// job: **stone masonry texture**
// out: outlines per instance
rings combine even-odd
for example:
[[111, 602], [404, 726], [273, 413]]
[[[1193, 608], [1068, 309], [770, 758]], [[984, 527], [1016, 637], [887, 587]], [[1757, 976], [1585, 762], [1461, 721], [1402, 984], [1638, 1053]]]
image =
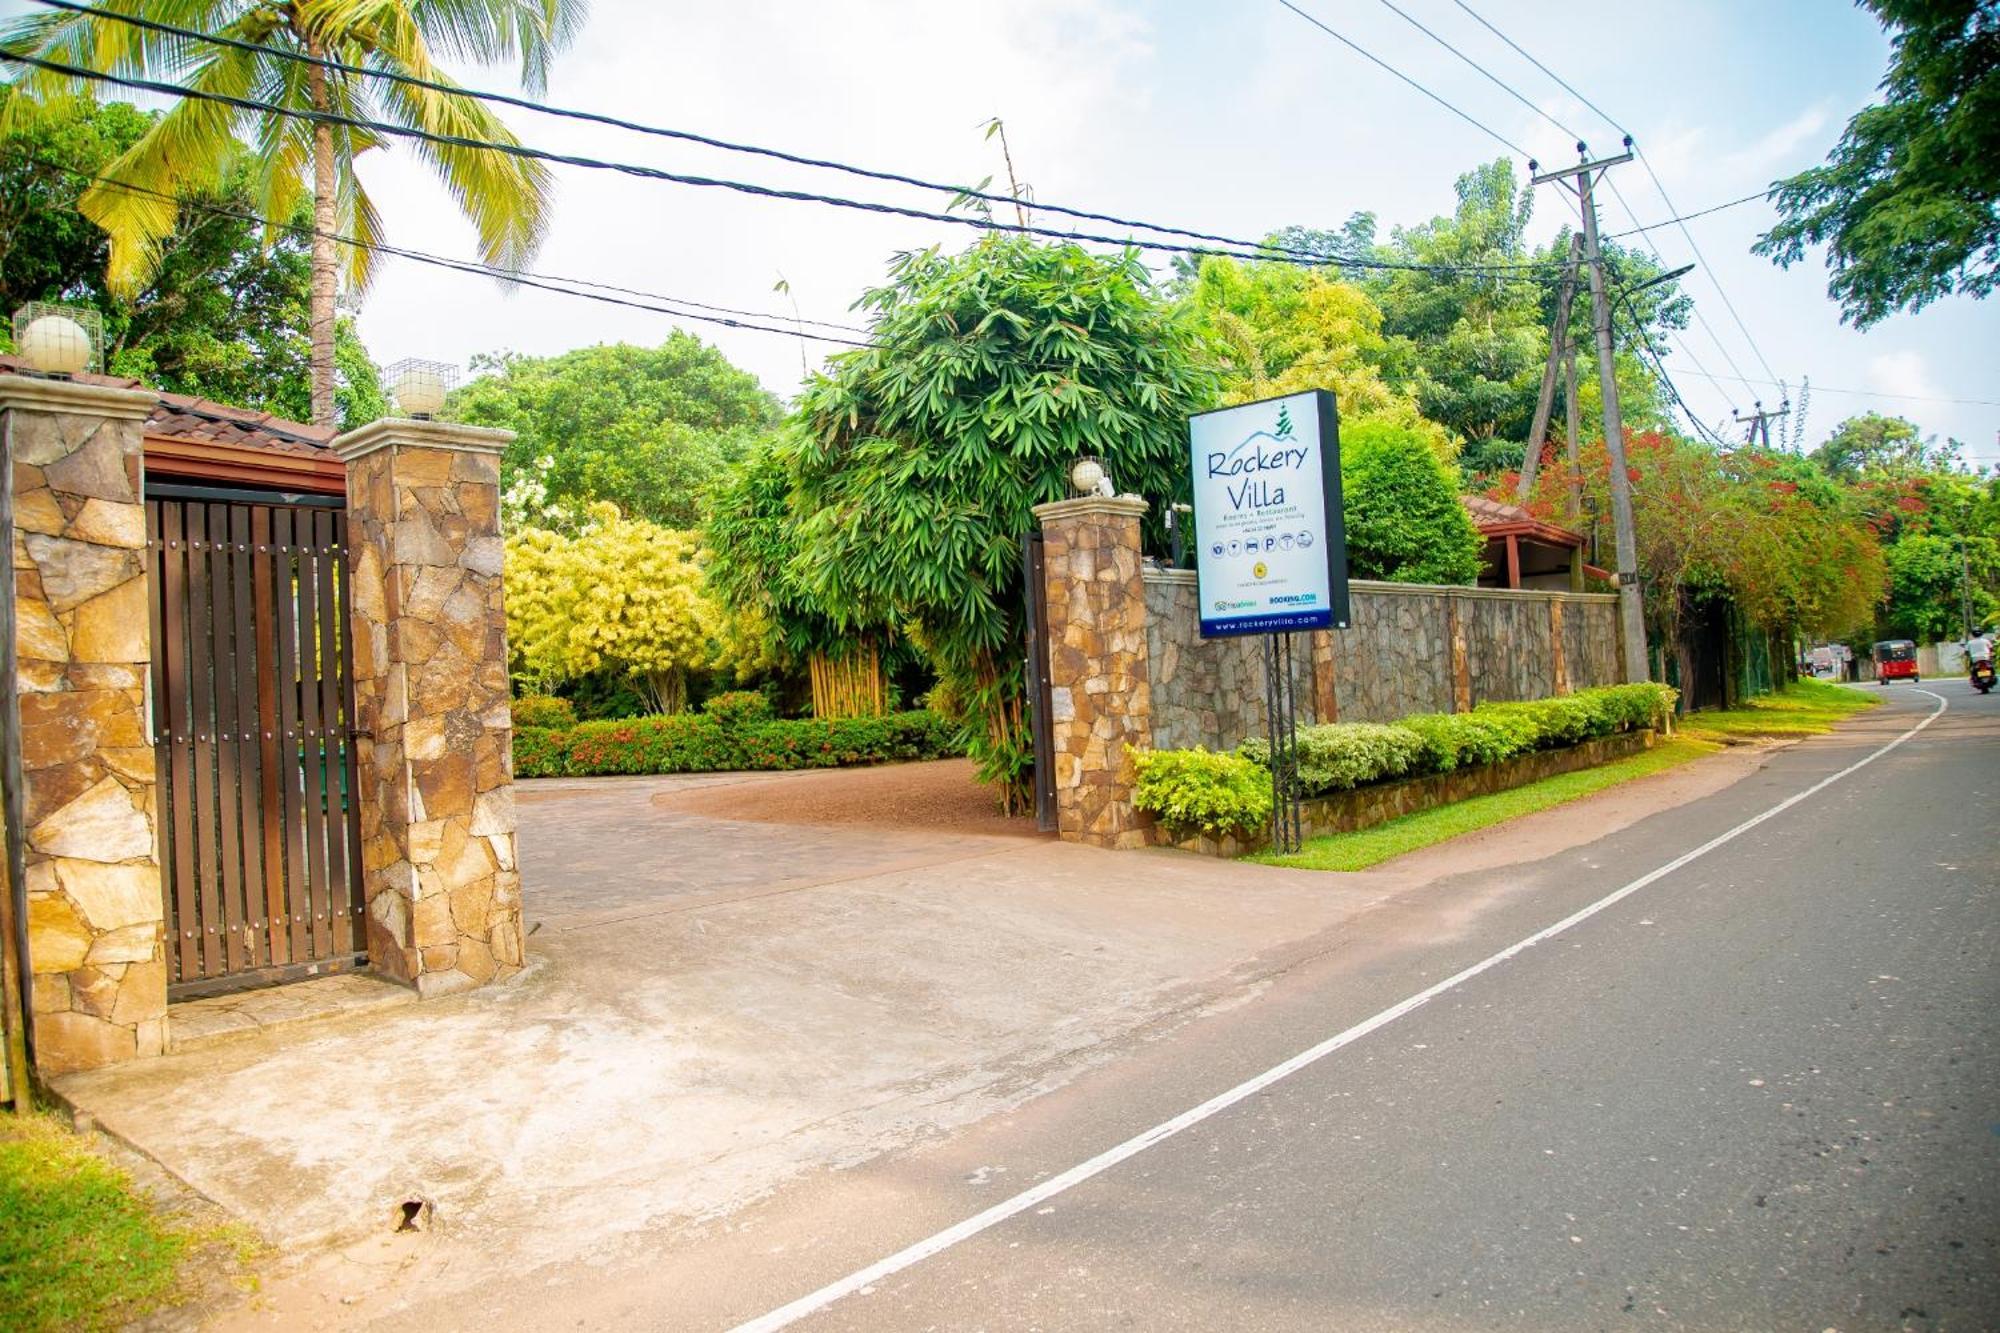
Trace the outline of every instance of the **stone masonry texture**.
[[154, 757], [146, 719], [151, 647], [141, 449], [144, 418], [157, 399], [151, 393], [11, 375], [0, 377], [0, 416], [11, 485], [11, 570], [16, 601], [16, 697], [20, 723], [25, 875], [35, 1054], [41, 1072], [51, 1075], [159, 1053], [164, 1048], [166, 1013], [164, 910], [155, 829], [158, 806]]
[[466, 989], [512, 974], [523, 964], [520, 887], [516, 856], [498, 494], [498, 459], [509, 433], [421, 421], [379, 421], [334, 441], [347, 463], [356, 711], [364, 735], [359, 747], [360, 815], [370, 963], [376, 971], [431, 996]]
[[1037, 506], [1035, 512], [1042, 529], [1052, 689], [1051, 709], [1058, 832], [1063, 839], [1108, 847], [1146, 847], [1159, 836], [1151, 818], [1131, 805], [1134, 772], [1129, 750], [1151, 744], [1150, 666], [1140, 529], [1146, 502], [1128, 497], [1119, 499], [1087, 498]]
[[[1293, 658], [1300, 674], [1294, 683], [1302, 724], [1327, 720], [1388, 722], [1418, 712], [1452, 712], [1455, 700], [1450, 608], [1455, 607], [1465, 646], [1464, 670], [1473, 703], [1548, 697], [1556, 688], [1551, 602], [1561, 602], [1566, 686], [1571, 690], [1618, 683], [1615, 596], [1355, 582], [1351, 584], [1352, 629], [1312, 636], [1312, 652], [1302, 643]], [[1265, 731], [1261, 641], [1255, 638], [1204, 640], [1199, 637], [1196, 580], [1192, 571], [1147, 568], [1143, 574], [1152, 744], [1157, 748], [1230, 748]], [[1050, 575], [1051, 597], [1059, 586]]]

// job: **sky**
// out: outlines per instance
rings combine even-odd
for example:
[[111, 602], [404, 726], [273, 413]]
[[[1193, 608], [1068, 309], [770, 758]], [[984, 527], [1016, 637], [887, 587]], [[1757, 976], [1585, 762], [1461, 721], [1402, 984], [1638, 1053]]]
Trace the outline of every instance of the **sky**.
[[[583, 36], [555, 62], [547, 102], [947, 182], [1006, 181], [1006, 168], [983, 123], [1002, 117], [1018, 173], [1040, 200], [1230, 235], [1257, 236], [1289, 223], [1334, 227], [1358, 209], [1376, 213], [1383, 230], [1450, 211], [1459, 173], [1519, 148], [1548, 165], [1575, 161], [1573, 139], [1376, 0], [1296, 0], [1300, 7], [1468, 113], [1498, 139], [1446, 110], [1272, 0], [855, 0], [807, 5], [794, 0], [594, 0]], [[1821, 160], [1882, 78], [1888, 41], [1867, 13], [1837, 0], [1607, 0], [1586, 10], [1522, 0], [1466, 2], [1634, 135], [1646, 161], [1613, 168], [1600, 204], [1607, 234], [1672, 216], [1646, 165], [1683, 213], [1735, 199]], [[1926, 432], [1962, 440], [1973, 463], [2000, 463], [2000, 302], [1951, 298], [1860, 333], [1842, 324], [1817, 255], [1785, 272], [1748, 251], [1775, 215], [1762, 200], [1688, 222], [1649, 233], [1668, 266], [1702, 260], [1685, 284], [1702, 316], [1666, 361], [1681, 394], [1711, 426], [1786, 395], [1772, 380], [1814, 383], [1802, 425], [1808, 448], [1848, 416], [1871, 410], [1910, 416]], [[535, 270], [792, 319], [853, 320], [849, 307], [899, 250], [970, 241], [961, 227], [558, 166], [554, 219]], [[359, 328], [379, 363], [414, 355], [465, 365], [479, 352], [553, 353], [601, 341], [659, 342], [678, 324], [712, 341], [783, 396], [835, 346], [581, 301], [391, 259], [360, 302]], [[504, 117], [528, 144], [696, 174], [937, 209], [939, 195], [510, 109]], [[1604, 155], [1619, 151], [1619, 131], [1486, 30], [1455, 0], [1394, 1]], [[403, 145], [362, 164], [393, 244], [456, 257], [475, 255], [471, 230], [423, 164]], [[1567, 206], [1553, 187], [1540, 189], [1533, 238], [1553, 235]], [[511, 87], [506, 70], [459, 69], [474, 87]]]

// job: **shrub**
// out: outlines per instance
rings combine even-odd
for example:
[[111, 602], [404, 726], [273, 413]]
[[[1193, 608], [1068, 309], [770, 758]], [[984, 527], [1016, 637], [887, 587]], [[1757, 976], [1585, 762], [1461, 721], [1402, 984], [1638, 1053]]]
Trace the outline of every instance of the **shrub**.
[[721, 692], [710, 697], [703, 706], [704, 714], [728, 728], [771, 719], [773, 712], [769, 699], [761, 692], [742, 690]]
[[[1300, 728], [1297, 735], [1298, 765], [1296, 779], [1300, 796], [1315, 796], [1403, 776], [1421, 763], [1425, 752], [1424, 741], [1415, 733], [1394, 725], [1367, 723], [1333, 723]], [[1237, 753], [1260, 764], [1269, 764], [1269, 742], [1259, 738], [1244, 742]]]
[[1528, 745], [1525, 725], [1476, 710], [1466, 714], [1419, 714], [1400, 720], [1396, 725], [1417, 734], [1425, 748], [1413, 772], [1440, 773], [1488, 764], [1521, 752]]
[[1199, 746], [1189, 750], [1133, 751], [1137, 782], [1133, 798], [1136, 808], [1152, 813], [1176, 834], [1196, 832], [1219, 836], [1253, 829], [1269, 818], [1273, 802], [1269, 771], [1250, 759], [1227, 753], [1212, 753]]
[[512, 740], [514, 775], [518, 778], [560, 776], [565, 772], [567, 732], [548, 728], [516, 725]]
[[1478, 577], [1483, 539], [1460, 501], [1458, 470], [1442, 461], [1419, 429], [1378, 418], [1342, 424], [1340, 444], [1345, 532], [1350, 573], [1353, 577], [1430, 584], [1473, 584]]
[[512, 721], [515, 728], [561, 728], [575, 725], [577, 718], [571, 702], [566, 699], [544, 695], [525, 695], [512, 700], [510, 707]]
[[517, 776], [645, 774], [828, 767], [950, 757], [965, 753], [960, 730], [931, 713], [918, 711], [882, 717], [792, 721], [771, 719], [727, 725], [706, 714], [655, 715], [647, 718], [585, 722], [561, 731], [534, 729], [515, 732], [515, 769]]

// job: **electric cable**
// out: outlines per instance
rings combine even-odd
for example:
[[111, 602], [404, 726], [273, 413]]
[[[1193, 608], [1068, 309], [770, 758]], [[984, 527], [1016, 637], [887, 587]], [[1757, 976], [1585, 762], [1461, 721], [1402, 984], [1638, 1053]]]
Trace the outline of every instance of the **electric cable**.
[[[103, 18], [189, 40], [249, 51], [356, 76], [373, 78], [581, 121], [905, 185], [991, 203], [1019, 204], [1013, 197], [703, 135], [571, 108], [554, 107], [510, 94], [464, 88], [395, 71], [368, 68], [284, 48], [199, 31], [139, 16], [94, 9], [71, 0], [34, 0], [38, 5]], [[16, 52], [0, 52], [1, 56], [74, 77], [92, 78], [169, 95], [193, 96], [287, 116], [314, 119], [466, 147], [484, 148], [570, 165], [622, 171], [692, 185], [717, 186], [770, 196], [885, 212], [982, 228], [1199, 254], [1228, 253], [1199, 247], [1176, 247], [962, 217], [700, 177], [686, 177], [623, 163], [597, 161], [484, 141], [441, 136], [373, 120], [351, 120], [332, 113], [309, 112], [64, 65]], [[1127, 228], [1208, 241], [1256, 254], [1241, 257], [1264, 259], [1282, 256], [1316, 265], [1395, 270], [1425, 267], [1380, 260], [1334, 259], [1306, 251], [1038, 201], [1033, 209]]]
[[1390, 0], [1379, 0], [1383, 5], [1430, 38], [1512, 97], [1532, 112], [1581, 145], [1583, 137], [1565, 125], [1520, 92]]
[[1621, 135], [1629, 137], [1628, 132], [1614, 119], [1482, 16], [1462, 0], [1454, 0], [1458, 7], [1474, 19], [1574, 97], [1583, 105], [1595, 113]]
[[[321, 235], [341, 245], [410, 260], [418, 263], [514, 283], [531, 288], [728, 327], [855, 347], [873, 347], [876, 343], [806, 332], [799, 329], [759, 324], [678, 307], [702, 305], [674, 297], [580, 279], [509, 269], [479, 261], [463, 260], [332, 232], [319, 233], [311, 226], [276, 221], [255, 212], [176, 195], [103, 176], [25, 153], [24, 158], [48, 169], [61, 171], [111, 188], [170, 201], [176, 205], [301, 236]], [[786, 321], [789, 317], [772, 313], [760, 317]], [[797, 321], [843, 328], [827, 321]], [[628, 299], [612, 293], [620, 293], [640, 299]], [[705, 305], [704, 309], [729, 309]]]
[[1294, 257], [1295, 252], [1273, 249], [1251, 252], [1063, 230], [977, 218], [718, 178], [689, 175], [632, 163], [561, 153], [526, 146], [438, 133], [377, 120], [280, 106], [272, 103], [152, 80], [106, 73], [0, 49], [0, 58], [71, 77], [298, 119], [451, 146], [491, 151], [527, 159], [620, 173], [640, 178], [693, 186], [719, 188], [765, 198], [812, 203], [963, 226], [977, 230], [1049, 237], [1067, 241], [1106, 244], [1127, 248], [1197, 255], [1217, 255], [1254, 262], [1286, 262], [1309, 267], [1361, 268], [1432, 273], [1478, 273], [1532, 282], [1545, 281], [1549, 264], [1433, 265], [1324, 256]]
[[[1707, 277], [1728, 310], [1735, 324], [1768, 376], [1775, 381], [1776, 377], [1713, 268], [1707, 261], [1645, 154], [1626, 128], [1476, 11], [1464, 0], [1453, 0], [1461, 9], [1600, 117], [1623, 136], [1652, 181]], [[1640, 219], [1633, 213], [1632, 220], [1636, 228]]]
[[[1691, 306], [1694, 315], [1730, 368], [1740, 375], [1740, 371], [1729, 352], [1706, 319], [1698, 306]], [[1634, 222], [1639, 221], [1630, 206], [1607, 173], [1602, 177], [1620, 206]], [[1664, 269], [1666, 263], [1664, 256], [1648, 234], [1641, 233], [1641, 238]], [[1700, 369], [1701, 363], [1684, 341], [1677, 338], [1677, 343], [1693, 365]], [[1734, 400], [1726, 391], [1722, 394], [1734, 413], [1738, 409]]]
[[1768, 199], [1771, 193], [1766, 190], [1743, 196], [1739, 198], [1689, 213], [1667, 218], [1658, 222], [1637, 226], [1620, 231], [1606, 234], [1605, 239], [1619, 239], [1627, 236], [1655, 231], [1682, 222], [1699, 218], [1749, 203]]
[[1278, 0], [1279, 4], [1297, 15], [1453, 114], [1481, 131], [1524, 159], [1532, 156], [1527, 151], [1425, 86], [1367, 50], [1289, 0]]

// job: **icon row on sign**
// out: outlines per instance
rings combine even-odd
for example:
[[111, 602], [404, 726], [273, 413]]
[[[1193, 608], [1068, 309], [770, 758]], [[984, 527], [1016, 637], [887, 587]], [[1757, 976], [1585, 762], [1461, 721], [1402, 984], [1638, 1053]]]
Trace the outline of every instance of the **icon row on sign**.
[[1260, 538], [1220, 540], [1211, 543], [1211, 555], [1217, 558], [1245, 556], [1279, 550], [1308, 549], [1314, 544], [1314, 536], [1309, 530], [1296, 533], [1271, 534]]

